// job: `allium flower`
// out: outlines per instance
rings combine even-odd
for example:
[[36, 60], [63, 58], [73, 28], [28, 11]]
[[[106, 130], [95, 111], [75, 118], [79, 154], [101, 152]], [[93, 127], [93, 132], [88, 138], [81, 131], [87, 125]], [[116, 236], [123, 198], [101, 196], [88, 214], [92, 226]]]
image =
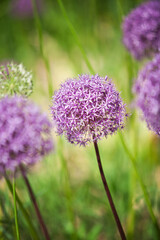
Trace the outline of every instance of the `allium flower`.
[[37, 161], [43, 156], [47, 154], [52, 150], [53, 146], [52, 140], [50, 135], [51, 129], [51, 125], [46, 116], [40, 112], [38, 107], [26, 99], [20, 96], [14, 96], [10, 97], [6, 96], [0, 100], [0, 163], [0, 172], [2, 176], [5, 171], [16, 171], [21, 164], [25, 167], [27, 167], [33, 164]]
[[112, 82], [108, 80], [107, 76], [104, 78], [97, 75], [93, 76], [86, 75], [82, 75], [75, 79], [68, 79], [65, 83], [61, 84], [61, 88], [57, 91], [53, 97], [53, 104], [51, 108], [53, 119], [56, 125], [57, 129], [57, 133], [60, 135], [64, 134], [69, 142], [82, 145], [85, 145], [89, 142], [100, 139], [104, 136], [114, 133], [118, 128], [120, 129], [124, 127], [124, 119], [126, 115], [125, 106], [122, 101]]
[[131, 13], [125, 18], [122, 26], [123, 32], [123, 40], [124, 44], [126, 47], [135, 58], [139, 60], [146, 56], [150, 56], [160, 51], [160, 1], [156, 0], [152, 0], [144, 3], [135, 9], [131, 11]]
[[20, 94], [21, 95], [28, 96], [32, 93], [33, 87], [32, 77], [32, 73], [27, 71], [26, 70], [22, 64], [17, 64], [11, 63], [9, 64], [1, 65], [0, 68], [0, 98], [5, 96], [6, 95]]
[[[11, 5], [12, 3], [12, 5], [11, 9], [12, 7], [13, 14], [21, 18], [29, 17], [33, 16], [33, 11], [32, 0], [12, 0]], [[42, 6], [42, 0], [35, 0], [35, 3], [36, 1], [38, 11], [41, 12]]]
[[160, 135], [160, 54], [159, 54], [141, 70], [135, 83], [133, 90], [136, 95], [136, 104], [139, 106], [143, 113], [144, 118], [146, 121], [149, 128], [159, 135]]

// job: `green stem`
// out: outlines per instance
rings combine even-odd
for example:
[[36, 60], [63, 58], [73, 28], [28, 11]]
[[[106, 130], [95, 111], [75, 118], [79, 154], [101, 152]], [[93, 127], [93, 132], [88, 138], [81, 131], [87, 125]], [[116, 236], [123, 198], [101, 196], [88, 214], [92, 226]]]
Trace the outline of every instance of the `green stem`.
[[53, 93], [53, 85], [52, 80], [51, 71], [48, 59], [45, 55], [44, 50], [43, 36], [41, 24], [37, 8], [37, 5], [35, 0], [32, 0], [33, 9], [35, 21], [35, 23], [38, 33], [39, 42], [40, 52], [46, 68], [47, 72], [48, 87], [49, 97], [52, 97]]
[[144, 184], [142, 179], [138, 171], [137, 165], [136, 164], [136, 160], [132, 154], [129, 149], [128, 149], [122, 134], [119, 131], [119, 135], [123, 146], [126, 153], [129, 157], [132, 163], [132, 167], [133, 166], [138, 180], [140, 184], [141, 188], [142, 189], [145, 201], [148, 208], [149, 213], [151, 217], [155, 227], [156, 227], [157, 232], [160, 238], [160, 231], [158, 223], [153, 211], [151, 203], [149, 197], [146, 187]]
[[91, 74], [95, 74], [94, 70], [91, 64], [90, 63], [90, 62], [82, 45], [80, 41], [77, 33], [75, 29], [68, 16], [64, 6], [62, 0], [57, 0], [58, 3], [62, 13], [67, 23], [68, 27], [69, 28], [71, 33], [73, 36], [75, 41], [81, 52], [87, 66], [91, 73]]
[[15, 223], [16, 232], [17, 240], [20, 240], [19, 228], [18, 223], [17, 211], [16, 200], [16, 189], [15, 191], [16, 187], [16, 184], [15, 177], [13, 177], [13, 195], [14, 205], [14, 209]]
[[121, 0], [116, 0], [117, 2], [117, 9], [119, 17], [119, 21], [121, 24], [124, 14], [122, 6]]
[[77, 240], [77, 230], [75, 224], [75, 216], [73, 206], [73, 199], [71, 186], [70, 181], [69, 171], [67, 166], [66, 159], [65, 159], [63, 154], [61, 150], [62, 148], [63, 150], [63, 143], [61, 138], [59, 141], [59, 156], [61, 160], [62, 167], [63, 173], [64, 178], [65, 176], [64, 183], [64, 190], [66, 195], [67, 201], [67, 206], [68, 210], [69, 218], [72, 224], [73, 228], [72, 240]]
[[[129, 169], [130, 183], [130, 188], [129, 205], [128, 222], [127, 221], [128, 225], [127, 232], [128, 240], [133, 240], [134, 236], [134, 232], [135, 218], [135, 210], [133, 209], [132, 202], [135, 190], [135, 186], [136, 186], [137, 179], [134, 168], [133, 167]], [[129, 132], [130, 136], [129, 136], [131, 140], [133, 137], [134, 149], [134, 155], [135, 159], [137, 159], [138, 153], [139, 138], [138, 137], [138, 128], [136, 128], [135, 115], [134, 113], [132, 116], [133, 118], [131, 122], [131, 127]], [[137, 129], [137, 131], [133, 131], [133, 129]], [[132, 134], [133, 132], [133, 136]]]
[[135, 172], [133, 168], [131, 168], [129, 173], [130, 177], [130, 188], [129, 205], [129, 211], [127, 219], [127, 239], [129, 240], [133, 240], [135, 220], [135, 209], [134, 211], [132, 204], [133, 206], [132, 202], [134, 194], [134, 192], [136, 181], [136, 177]]
[[[23, 214], [24, 218], [25, 218], [28, 225], [30, 229], [31, 235], [32, 236], [34, 240], [40, 240], [40, 239], [36, 231], [34, 226], [31, 221], [31, 219], [29, 215], [25, 209], [21, 201], [16, 192], [15, 190], [15, 193], [16, 199]], [[12, 195], [13, 195], [13, 189], [12, 185], [10, 181], [6, 176], [5, 178], [8, 188]]]

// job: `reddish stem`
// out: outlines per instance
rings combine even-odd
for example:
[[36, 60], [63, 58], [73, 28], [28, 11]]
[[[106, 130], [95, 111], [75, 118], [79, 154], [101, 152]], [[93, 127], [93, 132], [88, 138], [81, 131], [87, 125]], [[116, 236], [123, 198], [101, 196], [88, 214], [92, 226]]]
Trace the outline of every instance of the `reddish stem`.
[[46, 226], [44, 222], [41, 214], [37, 203], [36, 198], [33, 191], [29, 181], [27, 177], [23, 168], [23, 166], [20, 166], [20, 169], [25, 182], [28, 189], [29, 194], [32, 202], [34, 206], [37, 217], [41, 228], [46, 240], [50, 240], [49, 234]]
[[97, 141], [94, 141], [94, 145], [97, 159], [98, 164], [101, 176], [102, 181], [105, 189], [106, 194], [108, 198], [110, 206], [112, 210], [112, 212], [114, 216], [119, 232], [122, 240], [126, 240], [126, 237], [123, 229], [119, 218], [113, 201], [108, 185], [106, 180], [102, 166], [102, 165], [99, 152]]

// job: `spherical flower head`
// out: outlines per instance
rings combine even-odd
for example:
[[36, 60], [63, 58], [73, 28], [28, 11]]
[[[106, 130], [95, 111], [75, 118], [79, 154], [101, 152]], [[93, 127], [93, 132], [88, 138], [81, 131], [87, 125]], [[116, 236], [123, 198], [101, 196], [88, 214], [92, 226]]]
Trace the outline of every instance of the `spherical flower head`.
[[123, 42], [126, 47], [133, 56], [134, 57], [138, 60], [140, 60], [145, 57], [151, 56], [155, 53], [158, 53], [160, 50], [160, 1], [156, 0], [152, 0], [144, 3], [137, 7], [136, 9], [132, 10], [130, 14], [126, 17], [124, 19], [122, 27], [123, 33]]
[[122, 101], [118, 92], [113, 84], [107, 77], [103, 78], [98, 75], [93, 76], [85, 75], [79, 75], [77, 79], [69, 79], [64, 83], [63, 83], [58, 91], [56, 91], [53, 97], [53, 104], [51, 108], [53, 119], [56, 126], [56, 132], [60, 135], [64, 134], [70, 143], [79, 144], [84, 146], [89, 142], [101, 139], [103, 137], [113, 133], [117, 131], [117, 129], [122, 129], [124, 126], [124, 119], [126, 115], [125, 106]]
[[50, 135], [51, 131], [51, 124], [47, 118], [46, 115], [41, 113], [38, 107], [31, 102], [24, 98], [20, 96], [15, 96], [10, 97], [6, 96], [0, 100], [0, 140], [0, 173], [1, 177], [5, 172], [11, 173], [17, 171], [19, 166], [22, 165], [27, 169], [31, 165], [38, 161], [45, 155], [49, 153], [53, 148], [53, 144], [52, 139]]
[[32, 93], [33, 89], [32, 73], [27, 71], [22, 64], [8, 63], [10, 64], [5, 64], [0, 66], [0, 87], [1, 85], [0, 92], [0, 98], [5, 96], [6, 95], [10, 95], [17, 94], [21, 95], [28, 96]]
[[140, 109], [141, 109], [143, 113], [143, 117], [146, 121], [149, 129], [153, 130], [156, 134], [160, 135], [160, 54], [159, 54], [140, 71], [137, 79], [134, 85], [134, 86], [133, 90], [136, 95], [136, 99], [135, 102]]
[[[34, 16], [33, 15], [33, 9], [32, 0], [12, 0], [11, 4], [11, 8], [14, 15], [20, 18], [25, 18]], [[42, 8], [42, 0], [35, 0], [36, 5], [38, 12], [41, 12]]]

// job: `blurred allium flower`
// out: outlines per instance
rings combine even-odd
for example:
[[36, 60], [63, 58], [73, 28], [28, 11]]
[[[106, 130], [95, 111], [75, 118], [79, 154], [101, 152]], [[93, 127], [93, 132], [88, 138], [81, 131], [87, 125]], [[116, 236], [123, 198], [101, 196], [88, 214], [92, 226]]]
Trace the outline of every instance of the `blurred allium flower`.
[[[32, 0], [12, 0], [11, 5], [12, 3], [12, 8], [13, 14], [19, 17], [23, 18], [27, 17], [31, 17], [33, 15], [33, 11]], [[42, 0], [35, 0], [37, 7], [38, 11], [41, 12], [42, 6]]]
[[69, 142], [82, 145], [85, 145], [89, 142], [100, 139], [104, 136], [114, 133], [118, 128], [120, 129], [124, 127], [124, 119], [126, 115], [125, 106], [122, 102], [118, 92], [116, 91], [115, 87], [107, 77], [103, 78], [97, 75], [93, 76], [86, 75], [82, 75], [75, 79], [68, 79], [65, 83], [61, 84], [61, 88], [57, 91], [53, 97], [53, 104], [51, 108], [54, 122], [55, 122], [57, 129], [57, 133], [60, 135], [64, 134]]
[[32, 93], [33, 87], [32, 77], [32, 73], [27, 71], [26, 70], [22, 64], [17, 65], [19, 64], [9, 63], [11, 64], [5, 64], [0, 66], [0, 98], [5, 96], [6, 95], [20, 94], [21, 95], [28, 96]]
[[160, 54], [159, 54], [141, 70], [135, 83], [133, 90], [136, 95], [136, 104], [139, 106], [143, 113], [144, 119], [146, 120], [148, 127], [159, 135], [160, 135]]
[[22, 164], [25, 168], [33, 164], [37, 161], [43, 156], [47, 154], [52, 150], [53, 146], [52, 139], [50, 135], [51, 129], [51, 125], [46, 116], [46, 115], [41, 113], [38, 107], [26, 99], [20, 96], [14, 96], [10, 97], [6, 96], [0, 100], [0, 163], [0, 171], [2, 176], [5, 171], [14, 171], [18, 169], [18, 166]]
[[152, 0], [154, 1], [149, 1], [145, 3], [144, 3], [135, 9], [125, 18], [122, 26], [123, 30], [123, 41], [126, 47], [131, 53], [135, 58], [139, 60], [146, 56], [150, 56], [154, 53], [158, 53], [159, 50], [160, 52], [160, 1], [156, 0]]

